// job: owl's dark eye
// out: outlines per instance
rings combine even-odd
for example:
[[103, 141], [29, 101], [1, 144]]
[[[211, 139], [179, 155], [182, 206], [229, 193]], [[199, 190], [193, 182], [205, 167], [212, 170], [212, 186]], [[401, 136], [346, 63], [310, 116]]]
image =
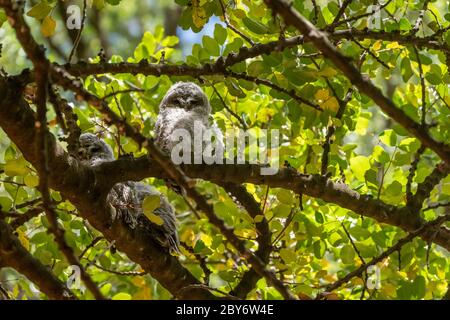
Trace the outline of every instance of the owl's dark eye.
[[94, 146], [90, 148], [90, 151], [93, 152], [99, 152], [101, 148], [98, 146]]

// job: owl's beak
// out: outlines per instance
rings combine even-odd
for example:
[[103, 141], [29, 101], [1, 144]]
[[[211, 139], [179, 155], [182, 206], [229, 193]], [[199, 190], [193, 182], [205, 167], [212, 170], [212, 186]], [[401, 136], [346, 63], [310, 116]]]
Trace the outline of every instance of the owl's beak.
[[184, 99], [180, 99], [180, 103], [183, 109], [189, 109], [189, 101]]
[[183, 101], [184, 103], [184, 108], [188, 110], [192, 109], [193, 103], [192, 103], [193, 101], [194, 100], [189, 98]]

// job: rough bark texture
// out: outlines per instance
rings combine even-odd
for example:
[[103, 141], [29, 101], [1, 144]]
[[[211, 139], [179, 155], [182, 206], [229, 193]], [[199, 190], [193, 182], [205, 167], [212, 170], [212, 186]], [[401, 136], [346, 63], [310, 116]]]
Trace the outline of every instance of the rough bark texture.
[[[78, 209], [81, 216], [86, 219], [110, 241], [114, 240], [118, 249], [127, 254], [129, 258], [138, 263], [175, 296], [181, 288], [200, 283], [179, 262], [176, 257], [172, 256], [166, 252], [141, 228], [131, 229], [120, 222], [112, 223], [109, 210], [104, 207], [104, 199], [111, 186], [107, 180], [103, 183], [96, 183], [95, 172], [86, 167], [80, 166], [78, 162], [71, 158], [67, 154], [57, 142], [54, 136], [48, 133], [48, 148], [49, 152], [48, 165], [52, 169], [49, 175], [49, 185], [52, 189], [60, 191], [63, 196], [71, 201]], [[21, 151], [26, 159], [32, 164], [36, 164], [35, 139], [35, 118], [34, 113], [21, 96], [20, 85], [5, 78], [0, 78], [0, 126]], [[202, 289], [193, 289], [185, 292], [183, 298], [202, 299], [215, 298], [212, 294]]]

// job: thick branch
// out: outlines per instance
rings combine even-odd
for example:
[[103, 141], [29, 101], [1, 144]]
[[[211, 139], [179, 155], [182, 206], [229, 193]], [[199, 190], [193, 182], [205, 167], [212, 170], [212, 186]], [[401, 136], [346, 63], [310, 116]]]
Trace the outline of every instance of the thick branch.
[[[267, 219], [264, 216], [259, 203], [250, 195], [244, 186], [230, 183], [227, 183], [222, 186], [244, 206], [250, 216], [254, 219], [258, 216], [262, 216], [262, 221], [256, 224], [258, 249], [255, 253], [256, 256], [260, 258], [263, 263], [268, 265], [270, 253], [272, 248], [271, 243], [272, 234], [269, 227]], [[257, 282], [262, 277], [253, 269], [251, 269], [245, 273], [238, 285], [234, 288], [230, 294], [240, 298], [245, 299], [249, 292], [255, 287]]]
[[[175, 296], [181, 288], [191, 285], [200, 283], [175, 258], [161, 248], [146, 231], [146, 227], [131, 229], [125, 224], [119, 221], [113, 223], [108, 209], [104, 207], [106, 194], [111, 186], [99, 185], [92, 170], [80, 166], [76, 161], [69, 157], [57, 143], [53, 135], [48, 133], [47, 145], [48, 151], [48, 164], [52, 169], [49, 175], [49, 186], [54, 189], [60, 191], [64, 198], [68, 199], [78, 208], [80, 216], [88, 220], [91, 225], [101, 232], [110, 241], [115, 240], [118, 249], [127, 254], [130, 259], [138, 263]], [[34, 141], [36, 132], [34, 126], [35, 121], [33, 111], [21, 97], [20, 86], [11, 79], [0, 78], [0, 126], [21, 151], [26, 159], [32, 164], [37, 164]], [[215, 297], [211, 293], [203, 290], [191, 290], [185, 298], [200, 299], [210, 299]]]
[[[220, 185], [229, 182], [237, 184], [250, 183], [291, 190], [297, 193], [319, 198], [325, 201], [353, 211], [358, 214], [372, 218], [380, 222], [396, 226], [408, 231], [415, 231], [424, 222], [419, 218], [411, 219], [410, 207], [399, 207], [387, 204], [368, 195], [362, 195], [342, 183], [336, 183], [320, 175], [312, 175], [302, 174], [291, 168], [282, 168], [274, 175], [261, 175], [261, 166], [257, 165], [245, 164], [222, 165], [218, 164], [208, 165], [186, 165], [181, 166], [186, 175], [192, 178], [198, 178], [210, 181]], [[103, 164], [97, 168], [97, 175], [105, 179], [110, 179], [110, 183], [125, 180], [141, 180], [147, 177], [168, 178], [158, 166], [146, 157], [122, 159], [116, 161]], [[450, 231], [443, 226], [435, 236], [426, 232], [420, 236], [427, 241], [433, 241], [450, 251]]]
[[9, 225], [0, 218], [0, 265], [10, 267], [25, 275], [28, 279], [34, 283], [51, 299], [65, 300], [70, 299], [76, 299], [72, 292], [45, 266], [37, 259], [32, 256], [22, 245], [17, 237], [13, 235], [13, 231]]
[[285, 22], [294, 26], [313, 43], [313, 45], [335, 64], [360, 91], [373, 99], [376, 104], [389, 116], [395, 120], [416, 137], [427, 147], [431, 149], [437, 154], [446, 162], [450, 165], [450, 146], [431, 137], [426, 128], [417, 123], [402, 110], [398, 108], [390, 99], [383, 95], [380, 89], [375, 86], [370, 80], [365, 78], [350, 61], [335, 48], [324, 33], [320, 31], [284, 0], [264, 0], [276, 13], [280, 13], [284, 18]]

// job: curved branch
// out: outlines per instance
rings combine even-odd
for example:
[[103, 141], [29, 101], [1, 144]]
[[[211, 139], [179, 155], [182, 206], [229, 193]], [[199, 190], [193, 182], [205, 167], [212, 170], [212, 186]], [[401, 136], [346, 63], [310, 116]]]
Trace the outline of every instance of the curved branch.
[[[272, 234], [270, 230], [268, 222], [264, 215], [259, 203], [249, 194], [244, 186], [231, 183], [225, 183], [223, 186], [225, 190], [235, 197], [245, 208], [250, 216], [254, 219], [258, 216], [262, 216], [261, 222], [254, 224], [256, 225], [258, 249], [254, 254], [259, 257], [264, 264], [268, 264], [270, 255], [272, 248], [271, 242]], [[249, 292], [255, 287], [257, 282], [262, 277], [253, 269], [249, 269], [243, 276], [241, 280], [235, 288], [229, 293], [240, 298], [245, 299]]]
[[[262, 166], [250, 164], [237, 164], [227, 165], [223, 164], [201, 165], [189, 165], [185, 164], [181, 166], [184, 173], [191, 178], [198, 178], [210, 181], [219, 185], [229, 182], [235, 184], [250, 183], [291, 190], [297, 193], [321, 199], [329, 203], [333, 203], [363, 216], [372, 218], [379, 222], [399, 227], [407, 231], [415, 231], [423, 222], [417, 212], [412, 216], [410, 207], [399, 207], [387, 204], [380, 200], [374, 198], [370, 195], [364, 195], [352, 190], [347, 184], [334, 182], [321, 175], [302, 174], [291, 168], [283, 168], [273, 175], [260, 175]], [[97, 176], [114, 183], [126, 180], [141, 180], [147, 177], [167, 178], [156, 163], [144, 156], [139, 158], [125, 158], [100, 165], [96, 169]], [[450, 251], [450, 230], [442, 226], [436, 235], [426, 232], [421, 235], [424, 240], [434, 242]], [[446, 177], [445, 173], [441, 178]]]
[[70, 290], [45, 266], [37, 259], [32, 256], [22, 245], [14, 234], [10, 226], [0, 218], [0, 265], [11, 267], [27, 277], [31, 281], [37, 285], [50, 299], [65, 300], [72, 300], [76, 298]]
[[418, 138], [425, 146], [431, 149], [437, 154], [446, 162], [450, 165], [450, 146], [442, 142], [437, 141], [428, 133], [427, 129], [412, 119], [402, 110], [397, 107], [394, 102], [384, 95], [370, 80], [365, 78], [350, 61], [350, 60], [337, 50], [329, 40], [325, 33], [321, 32], [289, 4], [283, 0], [265, 0], [269, 7], [271, 7], [275, 13], [279, 13], [284, 17], [285, 22], [294, 26], [313, 43], [314, 46], [323, 53], [325, 57], [329, 58], [360, 91], [369, 97], [389, 116], [395, 120], [412, 134]]
[[[178, 260], [153, 241], [151, 236], [145, 231], [145, 227], [132, 229], [120, 221], [112, 222], [108, 209], [104, 206], [106, 194], [112, 185], [99, 183], [94, 173], [91, 169], [81, 166], [58, 145], [53, 135], [47, 132], [48, 163], [52, 170], [49, 174], [49, 186], [53, 189], [60, 191], [63, 197], [71, 201], [78, 209], [81, 217], [87, 219], [91, 225], [102, 233], [110, 241], [115, 240], [118, 249], [127, 254], [130, 259], [140, 264], [143, 269], [149, 273], [175, 296], [181, 288], [200, 282], [180, 264]], [[0, 125], [7, 135], [17, 146], [31, 164], [36, 165], [37, 161], [34, 140], [36, 133], [34, 125], [35, 121], [34, 113], [22, 97], [19, 85], [9, 78], [0, 77]], [[212, 299], [216, 297], [210, 292], [198, 289], [189, 291], [189, 296], [183, 298], [202, 299]]]

